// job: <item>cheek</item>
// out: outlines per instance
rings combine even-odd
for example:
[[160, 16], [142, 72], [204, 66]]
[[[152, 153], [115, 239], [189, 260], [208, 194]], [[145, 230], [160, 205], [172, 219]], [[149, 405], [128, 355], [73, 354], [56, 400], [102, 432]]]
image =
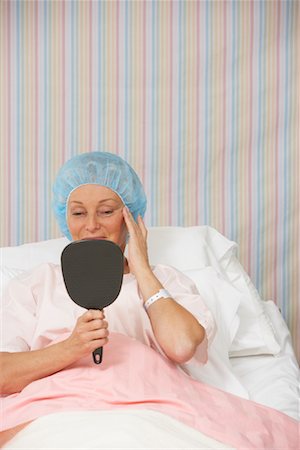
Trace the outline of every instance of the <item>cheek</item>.
[[71, 233], [71, 231], [72, 231], [74, 227], [73, 226], [73, 222], [71, 218], [69, 217], [71, 216], [67, 216], [67, 220], [65, 221], [67, 221], [67, 225]]
[[71, 216], [67, 218], [67, 223], [70, 233], [72, 236], [73, 237], [77, 234], [81, 227], [80, 228], [80, 224], [78, 220], [76, 221]]
[[122, 227], [122, 234], [126, 239], [128, 232], [125, 222], [123, 222]]
[[116, 233], [118, 233], [121, 238], [121, 239], [125, 239], [125, 238], [127, 234], [127, 228], [125, 222], [123, 218], [121, 218], [116, 225], [115, 229]]
[[67, 219], [67, 224], [71, 232], [72, 229], [74, 229], [74, 221], [71, 216], [68, 216]]
[[125, 251], [125, 249], [127, 242], [128, 231], [126, 226], [124, 221], [121, 225], [121, 228], [119, 232], [118, 243], [123, 252]]

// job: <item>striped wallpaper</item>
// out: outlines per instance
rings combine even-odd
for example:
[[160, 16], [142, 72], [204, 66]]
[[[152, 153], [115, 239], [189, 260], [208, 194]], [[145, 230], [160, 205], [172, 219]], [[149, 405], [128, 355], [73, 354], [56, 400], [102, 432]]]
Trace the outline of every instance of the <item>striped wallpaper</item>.
[[0, 0], [0, 157], [1, 245], [12, 245], [60, 236], [50, 208], [52, 182], [59, 166], [72, 155], [89, 150], [103, 150], [119, 153], [136, 169], [144, 183], [149, 202], [146, 218], [148, 225], [191, 225], [210, 224], [239, 244], [241, 261], [264, 298], [276, 301], [288, 323], [300, 357], [299, 313], [299, 144], [299, 1], [293, 1], [57, 1], [14, 1]]

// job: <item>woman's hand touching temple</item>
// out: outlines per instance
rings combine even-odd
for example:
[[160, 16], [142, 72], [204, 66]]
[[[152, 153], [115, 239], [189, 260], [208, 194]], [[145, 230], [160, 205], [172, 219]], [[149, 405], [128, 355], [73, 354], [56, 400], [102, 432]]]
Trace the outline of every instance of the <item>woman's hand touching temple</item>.
[[143, 276], [152, 271], [148, 259], [147, 238], [147, 230], [144, 223], [143, 219], [139, 215], [136, 223], [132, 216], [132, 215], [126, 205], [123, 209], [123, 214], [126, 226], [129, 234], [128, 247], [128, 261], [130, 272], [134, 274], [137, 279], [139, 278], [139, 274]]
[[[178, 303], [171, 296], [167, 298], [163, 297], [151, 305], [147, 310], [155, 336], [161, 347], [169, 358], [177, 363], [184, 363], [193, 357], [199, 344], [201, 343], [205, 336], [205, 332], [203, 328], [192, 314]], [[128, 247], [128, 261], [130, 272], [135, 275], [144, 303], [152, 296], [159, 292], [164, 287], [154, 274], [149, 263], [147, 245], [147, 230], [142, 219], [139, 215], [136, 223], [127, 207], [123, 207], [123, 213], [125, 222], [129, 234]]]

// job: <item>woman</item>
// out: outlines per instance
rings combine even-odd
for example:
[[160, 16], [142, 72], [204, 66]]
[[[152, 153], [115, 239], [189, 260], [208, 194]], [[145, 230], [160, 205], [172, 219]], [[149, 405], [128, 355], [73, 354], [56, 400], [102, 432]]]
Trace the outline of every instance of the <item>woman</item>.
[[108, 342], [109, 331], [119, 332], [138, 339], [155, 349], [177, 364], [185, 363], [195, 356], [201, 364], [207, 361], [207, 342], [212, 339], [214, 328], [213, 319], [190, 280], [172, 268], [163, 266], [150, 267], [147, 250], [147, 231], [142, 218], [146, 208], [146, 197], [139, 178], [130, 166], [119, 156], [104, 152], [91, 152], [74, 157], [61, 168], [54, 184], [54, 211], [62, 231], [70, 240], [89, 239], [106, 239], [118, 244], [124, 253], [128, 242], [127, 256], [124, 260], [124, 281], [119, 297], [105, 312], [94, 310], [85, 311], [69, 299], [62, 281], [61, 267], [50, 264], [44, 264], [9, 285], [6, 296], [3, 322], [6, 326], [0, 355], [1, 375], [1, 394], [10, 394], [19, 392], [30, 383], [64, 369]]

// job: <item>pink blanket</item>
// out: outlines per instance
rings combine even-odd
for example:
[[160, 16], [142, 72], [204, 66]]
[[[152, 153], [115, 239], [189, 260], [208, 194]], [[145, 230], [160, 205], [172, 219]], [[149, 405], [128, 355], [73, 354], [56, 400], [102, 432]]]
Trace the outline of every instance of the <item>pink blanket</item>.
[[193, 380], [156, 352], [135, 340], [119, 334], [111, 334], [109, 343], [105, 347], [102, 365], [95, 365], [90, 355], [66, 369], [53, 375], [31, 383], [21, 393], [11, 395], [2, 399], [2, 410], [1, 431], [50, 413], [61, 411], [88, 410], [103, 410], [125, 408], [144, 408], [156, 410], [165, 413], [215, 439], [240, 449], [244, 448], [291, 449], [298, 449], [298, 422], [280, 412], [241, 398]]

